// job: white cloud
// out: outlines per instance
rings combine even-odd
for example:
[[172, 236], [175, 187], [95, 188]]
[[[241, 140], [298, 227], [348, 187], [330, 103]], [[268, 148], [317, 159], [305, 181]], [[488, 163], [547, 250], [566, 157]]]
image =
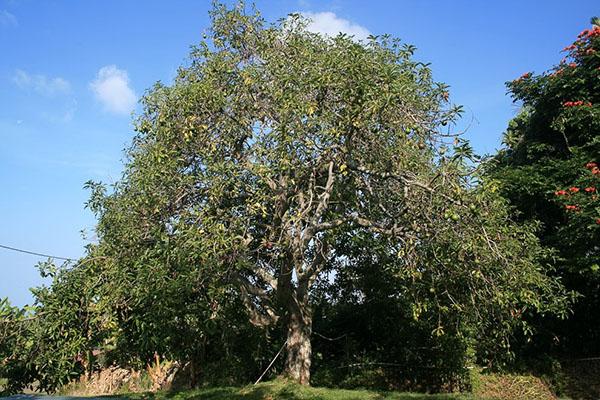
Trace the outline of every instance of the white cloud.
[[18, 25], [18, 21], [16, 17], [12, 14], [9, 12], [5, 10], [0, 10], [0, 26], [3, 27], [17, 27]]
[[110, 65], [101, 68], [98, 73], [96, 79], [89, 84], [96, 97], [104, 106], [107, 111], [119, 114], [127, 114], [133, 110], [137, 101], [136, 96], [133, 90], [129, 85], [130, 83], [127, 71], [119, 69], [114, 65]]
[[32, 75], [22, 70], [16, 70], [15, 74], [13, 77], [13, 82], [22, 89], [31, 89], [43, 95], [50, 96], [69, 93], [71, 91], [71, 87], [70, 83], [61, 77], [49, 78], [43, 75]]
[[334, 12], [319, 12], [315, 13], [311, 12], [300, 12], [303, 16], [311, 20], [310, 24], [306, 27], [308, 31], [328, 36], [335, 36], [341, 33], [343, 33], [354, 36], [355, 39], [360, 40], [364, 40], [371, 34], [368, 29], [362, 26], [345, 19], [338, 17]]

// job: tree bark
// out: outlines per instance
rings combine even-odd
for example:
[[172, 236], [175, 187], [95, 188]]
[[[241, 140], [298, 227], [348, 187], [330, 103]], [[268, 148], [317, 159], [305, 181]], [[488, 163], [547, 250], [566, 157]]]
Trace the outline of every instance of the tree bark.
[[311, 344], [312, 322], [312, 316], [307, 312], [294, 312], [289, 315], [287, 326], [288, 330], [287, 335], [286, 351], [287, 355], [285, 366], [285, 375], [289, 378], [303, 385], [310, 385], [310, 373], [312, 350]]

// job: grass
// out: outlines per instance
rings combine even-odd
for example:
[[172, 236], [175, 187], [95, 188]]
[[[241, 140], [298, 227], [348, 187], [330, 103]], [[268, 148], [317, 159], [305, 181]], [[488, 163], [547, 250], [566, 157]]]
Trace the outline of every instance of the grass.
[[381, 392], [366, 390], [352, 390], [306, 387], [280, 380], [239, 388], [229, 387], [206, 388], [180, 392], [165, 392], [123, 395], [123, 397], [135, 400], [476, 400], [477, 398], [467, 394], [438, 394], [434, 395], [411, 393], [387, 392]]

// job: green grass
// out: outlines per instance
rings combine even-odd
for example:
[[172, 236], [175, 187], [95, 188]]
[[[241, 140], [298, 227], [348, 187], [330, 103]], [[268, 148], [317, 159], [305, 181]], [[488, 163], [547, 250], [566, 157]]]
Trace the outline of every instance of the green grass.
[[136, 400], [410, 400], [477, 400], [474, 396], [463, 394], [442, 394], [432, 395], [412, 393], [386, 392], [381, 392], [365, 390], [349, 390], [307, 387], [279, 380], [241, 388], [229, 387], [206, 388], [174, 393], [168, 392], [133, 394], [122, 396]]

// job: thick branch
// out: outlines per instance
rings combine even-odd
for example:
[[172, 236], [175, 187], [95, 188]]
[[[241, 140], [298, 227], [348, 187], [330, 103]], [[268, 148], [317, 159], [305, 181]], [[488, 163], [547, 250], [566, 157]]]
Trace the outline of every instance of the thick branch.
[[262, 280], [270, 286], [273, 290], [277, 290], [277, 280], [272, 273], [265, 268], [257, 264], [253, 270], [254, 273]]
[[[274, 324], [278, 320], [278, 316], [268, 304], [268, 293], [262, 289], [257, 287], [249, 282], [245, 277], [238, 275], [238, 279], [242, 301], [249, 314], [251, 323], [256, 326], [263, 327]], [[252, 294], [260, 299], [260, 309], [252, 297]], [[265, 311], [261, 313], [261, 307]]]
[[367, 228], [374, 232], [392, 236], [399, 236], [407, 232], [407, 228], [402, 226], [398, 226], [395, 222], [392, 227], [386, 227], [366, 218], [362, 217], [355, 213], [351, 215], [352, 221], [353, 221], [360, 226]]
[[457, 205], [463, 205], [461, 202], [443, 193], [441, 193], [432, 187], [428, 184], [412, 179], [405, 174], [395, 174], [386, 172], [382, 173], [375, 172], [360, 167], [355, 169], [360, 172], [383, 179], [394, 179], [399, 181], [406, 185], [411, 186], [415, 186], [420, 188], [430, 193], [438, 195], [451, 202]]

